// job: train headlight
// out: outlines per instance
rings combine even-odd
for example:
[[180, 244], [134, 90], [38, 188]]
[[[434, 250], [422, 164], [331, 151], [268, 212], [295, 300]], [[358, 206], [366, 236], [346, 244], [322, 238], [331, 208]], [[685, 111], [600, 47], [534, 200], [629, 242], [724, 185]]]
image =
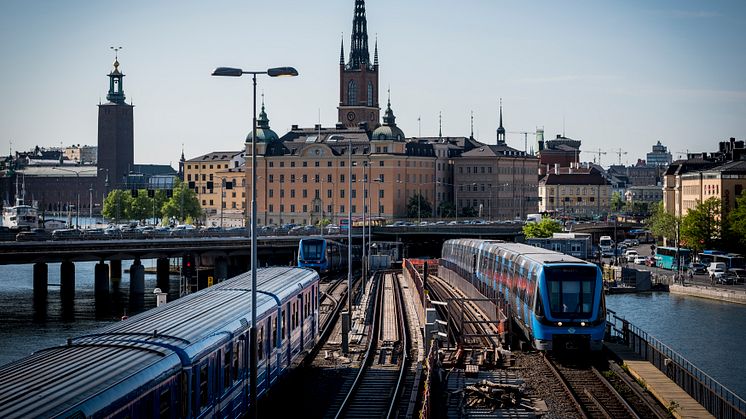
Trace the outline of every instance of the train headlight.
[[557, 326], [562, 327], [563, 323], [561, 321], [557, 323]]
[[586, 326], [586, 323], [585, 322], [581, 322], [580, 325], [582, 327]]

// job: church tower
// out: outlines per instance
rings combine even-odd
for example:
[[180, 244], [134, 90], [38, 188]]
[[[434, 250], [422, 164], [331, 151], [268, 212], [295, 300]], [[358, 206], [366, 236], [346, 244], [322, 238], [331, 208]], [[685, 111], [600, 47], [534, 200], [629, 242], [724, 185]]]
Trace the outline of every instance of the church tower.
[[499, 112], [499, 126], [497, 129], [497, 144], [500, 145], [505, 145], [506, 141], [505, 137], [506, 131], [504, 127], [503, 128], [502, 109], [502, 99], [500, 99]]
[[360, 123], [364, 122], [368, 124], [368, 129], [372, 130], [379, 126], [380, 110], [378, 98], [379, 70], [378, 59], [377, 40], [375, 46], [373, 63], [370, 62], [364, 0], [356, 0], [351, 39], [350, 53], [348, 63], [344, 63], [344, 46], [343, 41], [340, 53], [340, 99], [338, 109], [339, 122], [349, 127], [356, 127]]
[[133, 105], [126, 103], [123, 87], [123, 80], [124, 74], [120, 72], [119, 67], [118, 57], [114, 57], [113, 70], [108, 74], [109, 80], [109, 90], [107, 96], [108, 103], [99, 104], [98, 127], [98, 154], [99, 182], [103, 187], [103, 179], [108, 176], [110, 189], [124, 188], [126, 177], [134, 163]]

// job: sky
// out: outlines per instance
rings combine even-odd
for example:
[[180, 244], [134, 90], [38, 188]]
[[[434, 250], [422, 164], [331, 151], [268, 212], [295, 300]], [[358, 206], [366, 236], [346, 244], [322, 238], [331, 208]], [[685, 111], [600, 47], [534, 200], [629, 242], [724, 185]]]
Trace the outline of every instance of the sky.
[[[484, 143], [495, 144], [500, 97], [508, 144], [519, 149], [535, 144], [534, 130], [544, 127], [546, 139], [562, 134], [582, 141], [583, 161], [635, 163], [659, 140], [677, 157], [687, 152], [716, 150], [718, 142], [733, 137], [746, 140], [746, 1], [612, 1], [370, 0], [366, 2], [370, 55], [377, 37], [380, 63], [380, 104], [385, 108], [387, 88], [398, 124], [407, 136], [437, 136], [441, 113], [443, 136], [469, 136], [472, 111], [475, 137]], [[269, 67], [294, 66], [301, 74], [294, 78], [258, 77], [258, 95], [263, 91], [271, 127], [281, 136], [293, 126], [335, 125], [339, 98], [339, 47], [343, 38], [347, 60], [355, 0], [193, 1], [0, 1], [0, 152], [97, 142], [97, 104], [105, 100], [114, 54], [110, 47], [123, 47], [119, 54], [127, 101], [135, 104], [135, 163], [171, 164], [176, 167], [183, 146], [187, 159], [212, 151], [241, 149], [251, 126], [251, 79], [209, 76], [217, 65], [262, 71]]]

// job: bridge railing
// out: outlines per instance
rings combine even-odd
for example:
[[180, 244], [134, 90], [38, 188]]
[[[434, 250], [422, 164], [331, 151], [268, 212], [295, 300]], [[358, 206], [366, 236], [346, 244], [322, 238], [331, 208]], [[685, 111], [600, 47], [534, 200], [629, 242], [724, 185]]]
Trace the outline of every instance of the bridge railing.
[[613, 310], [607, 310], [608, 329], [611, 339], [620, 340], [639, 355], [655, 366], [705, 408], [717, 418], [746, 418], [746, 401], [731, 391], [691, 363], [681, 355], [657, 339], [618, 315]]

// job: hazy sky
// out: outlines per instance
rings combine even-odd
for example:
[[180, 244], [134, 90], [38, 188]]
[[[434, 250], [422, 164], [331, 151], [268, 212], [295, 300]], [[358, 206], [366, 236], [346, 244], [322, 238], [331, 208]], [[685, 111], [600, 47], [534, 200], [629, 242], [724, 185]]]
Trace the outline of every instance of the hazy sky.
[[[621, 160], [635, 162], [659, 139], [674, 153], [715, 150], [720, 139], [746, 137], [746, 1], [586, 1], [368, 0], [366, 4], [371, 58], [376, 33], [379, 42], [381, 102], [384, 108], [388, 86], [397, 121], [407, 136], [418, 136], [418, 120], [421, 116], [421, 136], [438, 135], [438, 112], [442, 112], [444, 136], [469, 136], [471, 110], [477, 139], [495, 144], [499, 100], [502, 96], [508, 144], [523, 150], [524, 135], [510, 132], [532, 131], [543, 126], [549, 139], [559, 133], [582, 140], [583, 160], [598, 158], [589, 151], [603, 149], [602, 163], [617, 162], [619, 147], [628, 152]], [[251, 127], [251, 79], [209, 77], [215, 66], [234, 66], [255, 70], [287, 65], [297, 67], [300, 77], [275, 79], [260, 77], [257, 84], [265, 93], [271, 127], [281, 136], [294, 124], [312, 126], [320, 120], [325, 127], [337, 123], [339, 46], [342, 33], [348, 55], [354, 0], [194, 1], [163, 2], [41, 1], [1, 1], [0, 8], [0, 153], [33, 147], [97, 143], [97, 104], [105, 99], [114, 55], [109, 46], [124, 46], [119, 55], [127, 100], [135, 104], [135, 160], [139, 163], [177, 163], [183, 142], [187, 159], [214, 150], [240, 150]]]

